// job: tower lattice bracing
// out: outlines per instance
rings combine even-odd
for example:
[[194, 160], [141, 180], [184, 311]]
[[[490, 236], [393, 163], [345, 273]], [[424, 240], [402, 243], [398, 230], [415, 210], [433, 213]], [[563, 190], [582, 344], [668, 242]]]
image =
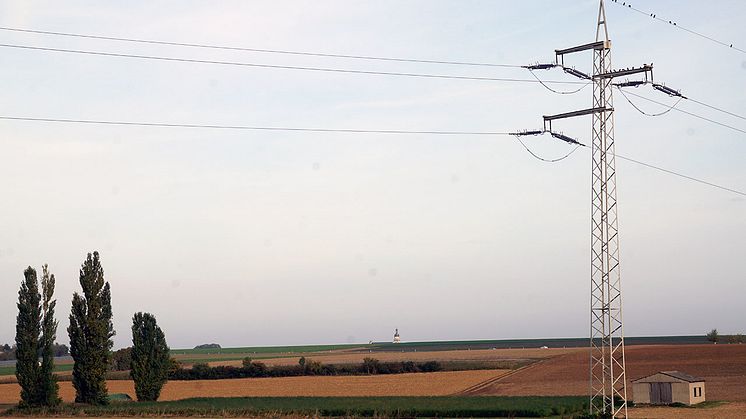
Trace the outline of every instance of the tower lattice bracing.
[[611, 44], [608, 38], [604, 5], [601, 0], [598, 17], [596, 41], [605, 41], [603, 48], [594, 49], [593, 79], [593, 108], [603, 110], [592, 114], [591, 270], [590, 345], [590, 413], [610, 413], [614, 416], [627, 417], [627, 401], [622, 312], [622, 301], [617, 206], [617, 199], [614, 130], [614, 115], [612, 93], [612, 77], [599, 76], [612, 73], [611, 60]]
[[[684, 97], [676, 91], [653, 82], [653, 64], [614, 70], [611, 64], [611, 43], [609, 39], [604, 4], [604, 0], [600, 0], [596, 30], [596, 42], [555, 50], [555, 63], [524, 66], [530, 70], [546, 69], [558, 67], [567, 73], [593, 84], [593, 100], [591, 108], [543, 116], [544, 124], [543, 130], [518, 132], [516, 136], [549, 133], [554, 137], [569, 143], [582, 146], [579, 141], [553, 130], [553, 125], [564, 119], [592, 115], [591, 218], [590, 369], [590, 414], [627, 418], [627, 399], [621, 286], [615, 153], [613, 89], [648, 84], [672, 96]], [[590, 75], [565, 64], [565, 56], [588, 51], [593, 51], [593, 70]], [[641, 79], [614, 83], [614, 79], [636, 75]]]

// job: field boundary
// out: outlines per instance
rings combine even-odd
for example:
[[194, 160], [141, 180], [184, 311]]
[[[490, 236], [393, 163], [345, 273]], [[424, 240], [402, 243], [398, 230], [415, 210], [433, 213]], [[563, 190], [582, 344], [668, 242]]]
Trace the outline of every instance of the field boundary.
[[450, 395], [452, 396], [468, 396], [506, 378], [533, 367], [537, 366], [542, 363], [548, 360], [546, 359], [541, 359], [530, 364], [511, 371], [505, 374], [494, 377], [471, 386], [467, 388], [457, 392]]

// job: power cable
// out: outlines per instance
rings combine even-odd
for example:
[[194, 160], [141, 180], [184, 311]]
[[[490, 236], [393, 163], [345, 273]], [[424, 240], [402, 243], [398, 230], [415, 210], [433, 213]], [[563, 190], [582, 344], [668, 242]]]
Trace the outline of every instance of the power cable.
[[746, 120], [746, 117], [726, 110], [721, 108], [716, 107], [712, 105], [707, 104], [703, 102], [699, 101], [690, 98], [686, 98], [690, 101], [706, 107], [734, 117]]
[[27, 33], [71, 37], [148, 44], [211, 49], [252, 52], [320, 57], [397, 62], [474, 66], [513, 68], [520, 68], [520, 65], [477, 62], [438, 60], [416, 59], [362, 55], [354, 55], [300, 51], [269, 49], [252, 48], [210, 44], [177, 42], [156, 40], [118, 37], [73, 33], [36, 30], [22, 28], [0, 27], [0, 30]]
[[[683, 110], [679, 108], [673, 108], [673, 110], [683, 113], [714, 124], [742, 133], [746, 134], [746, 130], [741, 129], [724, 123], [719, 122], [709, 118], [690, 112]], [[627, 94], [634, 96], [652, 103], [667, 107], [670, 106], [663, 103], [631, 92], [627, 92]]]
[[544, 158], [534, 153], [521, 139], [519, 135], [514, 135], [514, 136], [530, 155], [539, 160], [544, 162], [553, 163], [561, 161], [569, 157], [579, 148], [584, 145], [580, 144], [575, 146], [570, 152], [563, 156], [555, 159], [550, 159]]
[[631, 101], [624, 91], [622, 87], [616, 86], [622, 95], [632, 107], [642, 114], [648, 116], [652, 117], [656, 117], [661, 116], [666, 114], [675, 108], [683, 98], [682, 96], [679, 96], [678, 100], [666, 110], [659, 113], [654, 114], [650, 113], [644, 111]]
[[644, 15], [648, 16], [654, 19], [668, 24], [678, 29], [684, 30], [689, 33], [702, 38], [742, 53], [746, 53], [746, 50], [736, 47], [734, 47], [732, 43], [727, 43], [719, 40], [712, 37], [687, 28], [677, 24], [677, 22], [659, 17], [656, 13], [649, 13], [636, 8], [625, 2], [621, 2], [617, 0], [612, 0], [612, 2]]
[[[660, 116], [669, 112], [678, 105], [681, 100], [684, 99], [716, 111], [741, 119], [746, 120], [746, 117], [724, 109], [706, 103], [686, 96], [679, 95], [677, 101], [672, 105], [666, 105], [641, 96], [634, 95], [644, 99], [669, 108], [659, 114], [651, 114], [642, 110], [632, 102], [626, 94], [623, 88], [625, 86], [616, 85], [616, 86], [628, 102], [637, 110], [641, 113], [648, 116]], [[713, 121], [697, 115], [692, 115], [719, 124], [719, 122]]]
[[[5, 116], [0, 115], [0, 120], [35, 122], [68, 123], [125, 126], [159, 127], [176, 128], [193, 128], [239, 130], [281, 131], [304, 132], [350, 133], [399, 134], [455, 135], [502, 136], [512, 135], [516, 137], [521, 144], [533, 157], [546, 162], [556, 162], [566, 159], [575, 152], [578, 148], [587, 146], [581, 144], [577, 145], [566, 155], [557, 159], [546, 159], [539, 156], [529, 149], [519, 136], [508, 132], [449, 131], [425, 131], [391, 130], [344, 129], [280, 127], [232, 125], [157, 123], [120, 121], [76, 119], [20, 117]], [[746, 196], [746, 192], [726, 187], [666, 169], [617, 154], [616, 157], [657, 170], [713, 187], [741, 195]]]
[[504, 132], [449, 131], [438, 131], [426, 130], [422, 131], [412, 130], [391, 130], [357, 129], [343, 129], [292, 127], [260, 126], [230, 125], [169, 123], [99, 120], [54, 118], [17, 117], [8, 116], [0, 116], [0, 120], [36, 122], [70, 123], [81, 124], [109, 125], [126, 126], [158, 127], [179, 128], [192, 128], [234, 130], [277, 131], [312, 132], [345, 133], [402, 134], [452, 135], [467, 135], [494, 136], [511, 135], [510, 133]]
[[741, 191], [723, 186], [680, 173], [660, 167], [627, 157], [617, 154], [615, 154], [616, 157], [633, 163], [657, 170], [666, 173], [686, 179], [702, 184], [719, 189], [733, 193], [743, 196], [746, 196], [746, 192]]
[[[51, 52], [56, 52], [124, 58], [129, 58], [175, 62], [226, 65], [259, 68], [286, 69], [338, 73], [396, 76], [427, 78], [467, 80], [537, 83], [537, 80], [524, 79], [469, 76], [434, 74], [391, 72], [314, 67], [263, 64], [240, 62], [207, 60], [131, 54], [114, 53], [94, 51], [54, 48], [12, 44], [0, 44], [1, 47]], [[544, 83], [561, 84], [579, 84], [583, 82], [567, 81], [548, 81]]]
[[537, 76], [533, 70], [529, 69], [529, 71], [534, 78], [544, 87], [548, 90], [554, 93], [563, 95], [574, 94], [579, 92], [589, 85], [592, 82], [588, 82], [579, 88], [573, 91], [559, 91], [555, 89], [552, 88], [546, 84]]

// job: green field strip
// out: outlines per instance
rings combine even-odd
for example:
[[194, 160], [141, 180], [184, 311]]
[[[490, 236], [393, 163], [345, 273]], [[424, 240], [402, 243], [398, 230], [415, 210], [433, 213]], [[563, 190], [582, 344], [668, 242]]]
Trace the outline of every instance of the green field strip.
[[258, 397], [236, 398], [197, 398], [165, 402], [114, 402], [107, 406], [66, 405], [54, 412], [35, 410], [24, 411], [13, 410], [5, 414], [39, 416], [51, 414], [98, 416], [166, 415], [173, 416], [239, 416], [255, 414], [275, 416], [282, 414], [325, 416], [404, 417], [546, 417], [577, 414], [587, 410], [587, 397], [503, 397], [499, 396], [465, 397]]

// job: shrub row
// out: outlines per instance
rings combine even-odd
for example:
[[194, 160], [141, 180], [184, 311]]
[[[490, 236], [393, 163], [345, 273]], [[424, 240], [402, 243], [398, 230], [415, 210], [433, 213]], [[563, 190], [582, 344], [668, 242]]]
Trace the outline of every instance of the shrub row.
[[263, 363], [244, 359], [243, 367], [223, 366], [211, 367], [203, 363], [196, 364], [190, 369], [180, 367], [170, 370], [168, 380], [199, 380], [270, 377], [310, 376], [318, 375], [323, 376], [346, 375], [395, 374], [401, 373], [432, 372], [443, 370], [441, 364], [436, 361], [417, 363], [411, 361], [401, 362], [383, 362], [367, 357], [362, 364], [323, 364], [317, 361], [301, 359], [299, 365], [289, 366], [275, 366], [269, 367]]

